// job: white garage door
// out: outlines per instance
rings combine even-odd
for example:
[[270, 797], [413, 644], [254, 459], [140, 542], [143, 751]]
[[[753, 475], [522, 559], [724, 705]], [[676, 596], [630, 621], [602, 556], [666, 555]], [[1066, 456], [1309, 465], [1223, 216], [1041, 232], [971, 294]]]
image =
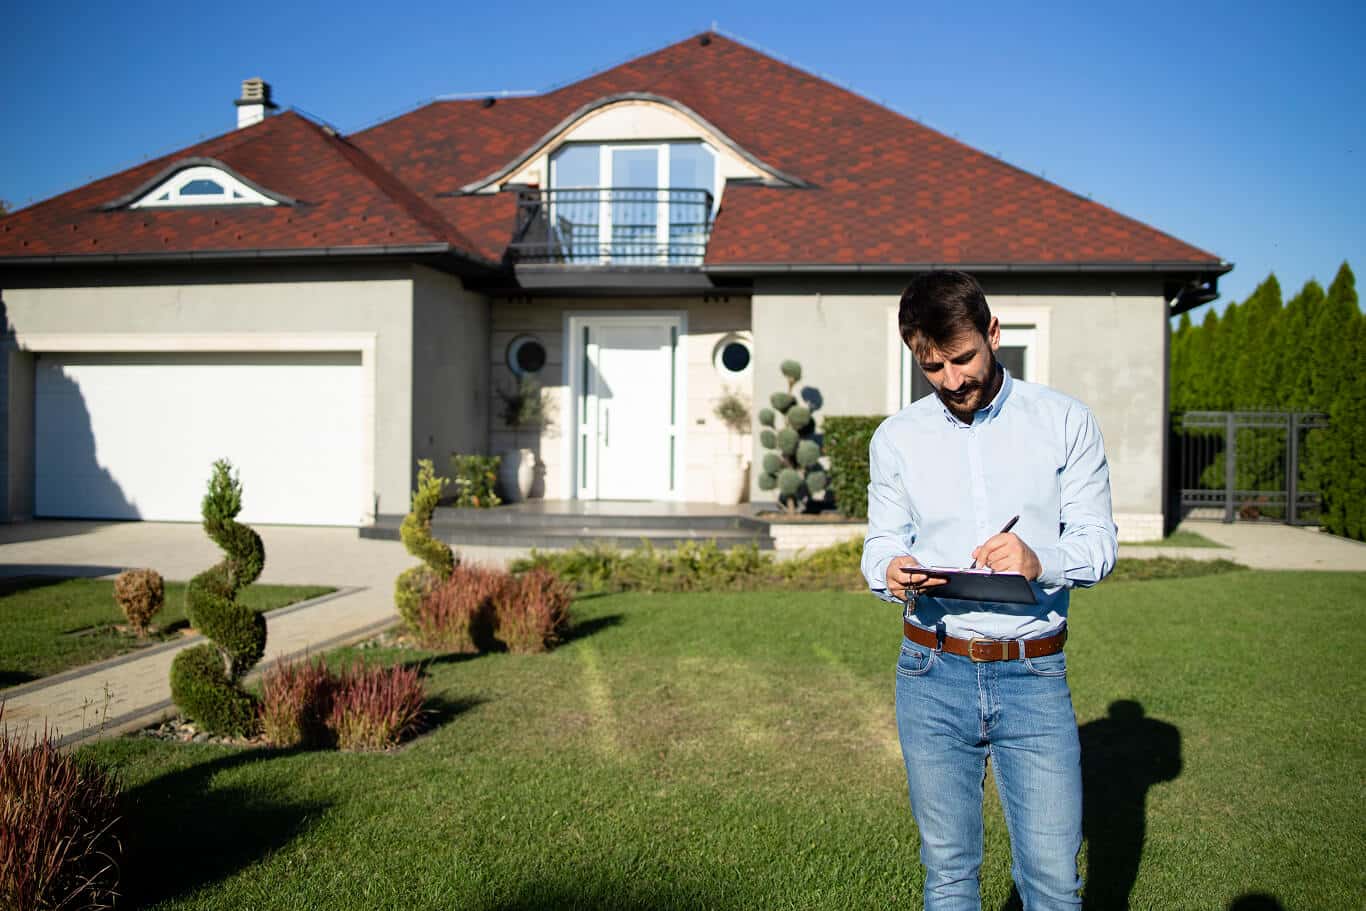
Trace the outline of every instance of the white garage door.
[[367, 509], [363, 487], [363, 389], [360, 353], [86, 354], [40, 355], [35, 366], [35, 515], [42, 516], [196, 521], [214, 460], [227, 459], [238, 469], [243, 487], [243, 522], [356, 525]]

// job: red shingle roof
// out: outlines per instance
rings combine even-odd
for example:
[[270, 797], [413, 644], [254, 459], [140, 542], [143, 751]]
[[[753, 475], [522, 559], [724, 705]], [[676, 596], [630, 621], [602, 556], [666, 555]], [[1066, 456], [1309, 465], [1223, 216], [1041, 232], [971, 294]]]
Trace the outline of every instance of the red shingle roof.
[[[964, 145], [866, 99], [722, 36], [694, 37], [546, 94], [496, 101], [437, 101], [342, 141], [295, 114], [282, 115], [50, 200], [0, 222], [0, 256], [52, 253], [286, 248], [442, 243], [491, 262], [500, 260], [511, 235], [515, 211], [511, 195], [442, 196], [500, 170], [581, 106], [611, 95], [642, 91], [669, 97], [694, 110], [759, 159], [814, 186], [805, 189], [728, 185], [705, 261], [711, 266], [924, 264], [1114, 265], [1171, 263], [1217, 267], [1218, 257]], [[270, 190], [296, 197], [308, 205], [259, 209], [93, 211], [97, 206], [130, 191], [180, 157], [213, 156]]]

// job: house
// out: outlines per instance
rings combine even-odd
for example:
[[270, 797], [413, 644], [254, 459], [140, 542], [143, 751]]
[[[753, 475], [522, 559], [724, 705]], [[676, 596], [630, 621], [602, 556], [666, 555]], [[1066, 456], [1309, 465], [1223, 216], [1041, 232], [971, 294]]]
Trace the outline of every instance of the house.
[[552, 422], [529, 439], [543, 471], [534, 495], [554, 500], [711, 501], [714, 460], [738, 444], [711, 411], [727, 387], [759, 402], [781, 386], [780, 361], [798, 359], [826, 414], [886, 414], [908, 403], [923, 383], [894, 333], [898, 294], [916, 271], [951, 265], [977, 274], [1005, 328], [1002, 358], [1016, 375], [1052, 385], [1089, 403], [1106, 433], [1117, 521], [1126, 539], [1158, 537], [1163, 529], [1168, 316], [1213, 298], [1228, 264], [1208, 253], [976, 150], [867, 99], [711, 31], [541, 95], [436, 101], [348, 137], [295, 111], [277, 112], [264, 82], [244, 82], [235, 130], [0, 218], [0, 283], [6, 326], [0, 489], [4, 515], [194, 520], [211, 460], [227, 456], [240, 468], [248, 496], [243, 517], [256, 522], [363, 525], [406, 509], [418, 459], [509, 448], [514, 438], [498, 419], [498, 394], [527, 372], [544, 382]]

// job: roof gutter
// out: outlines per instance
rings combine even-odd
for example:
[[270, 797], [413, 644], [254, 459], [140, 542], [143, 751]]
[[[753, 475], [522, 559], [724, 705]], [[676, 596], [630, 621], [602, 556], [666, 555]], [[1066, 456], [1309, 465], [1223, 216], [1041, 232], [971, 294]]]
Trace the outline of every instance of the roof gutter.
[[1017, 273], [1030, 274], [1053, 273], [1167, 273], [1174, 272], [1222, 275], [1232, 270], [1232, 263], [1194, 262], [1124, 263], [1024, 263], [911, 263], [889, 264], [719, 264], [702, 266], [702, 272], [718, 275], [827, 274], [899, 274], [947, 269], [981, 273]]
[[471, 267], [480, 272], [494, 272], [499, 269], [496, 265], [464, 253], [447, 243], [376, 245], [317, 248], [224, 250], [214, 251], [182, 251], [159, 253], [30, 255], [26, 256], [0, 256], [0, 268], [16, 267], [130, 264], [165, 264], [273, 261], [423, 256], [448, 258], [463, 266]]

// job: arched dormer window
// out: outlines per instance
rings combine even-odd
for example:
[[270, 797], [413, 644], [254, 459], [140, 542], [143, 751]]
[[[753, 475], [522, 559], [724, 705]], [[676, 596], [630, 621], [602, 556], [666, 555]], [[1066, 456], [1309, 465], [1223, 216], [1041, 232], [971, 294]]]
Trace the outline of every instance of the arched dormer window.
[[255, 189], [223, 169], [209, 165], [197, 165], [181, 169], [129, 204], [130, 208], [170, 207], [212, 205], [235, 205], [276, 206], [278, 202]]

